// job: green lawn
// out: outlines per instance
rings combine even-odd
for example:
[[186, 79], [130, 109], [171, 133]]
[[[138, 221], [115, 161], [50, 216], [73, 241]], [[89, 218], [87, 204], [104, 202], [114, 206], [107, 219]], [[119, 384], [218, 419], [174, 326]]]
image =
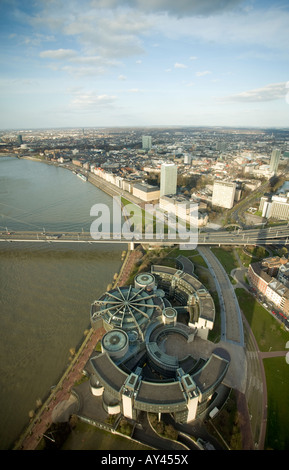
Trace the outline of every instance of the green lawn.
[[265, 449], [284, 450], [289, 450], [289, 408], [288, 404], [289, 390], [289, 366], [283, 357], [265, 359], [263, 361], [266, 374], [268, 401], [268, 415]]
[[281, 324], [264, 308], [258, 303], [252, 295], [242, 289], [236, 289], [236, 295], [237, 295], [240, 307], [244, 314], [249, 324], [258, 343], [260, 351], [280, 351], [285, 350], [286, 343], [289, 339], [289, 332], [286, 332], [282, 324]]
[[194, 250], [180, 250], [179, 248], [175, 248], [169, 253], [169, 257], [174, 258], [176, 258], [181, 255], [187, 257], [193, 264], [197, 264], [206, 268], [207, 268], [206, 262], [204, 260], [199, 254], [197, 250], [193, 249]]
[[221, 263], [225, 270], [228, 275], [230, 275], [231, 271], [239, 267], [239, 265], [234, 255], [233, 250], [232, 248], [228, 247], [219, 248], [217, 247], [212, 247], [211, 250], [215, 255]]
[[[263, 360], [266, 376], [268, 404], [267, 427], [265, 449], [285, 450], [289, 450], [289, 408], [288, 404], [289, 390], [289, 365], [286, 361], [284, 356], [273, 358], [267, 358]], [[285, 331], [283, 326], [258, 303], [253, 296], [242, 289], [236, 289], [236, 292], [240, 307], [247, 319], [259, 346], [260, 351], [286, 351], [286, 344], [289, 339], [289, 332]]]
[[78, 421], [77, 425], [70, 434], [68, 438], [62, 446], [61, 450], [107, 450], [111, 451], [124, 450], [130, 451], [139, 450], [148, 450], [149, 447], [140, 444], [127, 438], [107, 432], [89, 424]]

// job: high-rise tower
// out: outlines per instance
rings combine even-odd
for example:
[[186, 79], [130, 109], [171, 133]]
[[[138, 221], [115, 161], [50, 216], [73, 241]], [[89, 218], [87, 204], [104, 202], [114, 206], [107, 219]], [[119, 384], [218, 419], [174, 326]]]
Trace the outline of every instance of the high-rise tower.
[[150, 150], [152, 146], [152, 140], [151, 136], [142, 136], [142, 149], [145, 150]]
[[270, 162], [270, 171], [274, 172], [275, 175], [277, 172], [280, 158], [280, 154], [281, 154], [280, 150], [276, 149], [275, 148], [272, 152]]
[[177, 166], [172, 163], [165, 163], [161, 165], [161, 169], [160, 190], [160, 196], [171, 195], [176, 194], [177, 188]]

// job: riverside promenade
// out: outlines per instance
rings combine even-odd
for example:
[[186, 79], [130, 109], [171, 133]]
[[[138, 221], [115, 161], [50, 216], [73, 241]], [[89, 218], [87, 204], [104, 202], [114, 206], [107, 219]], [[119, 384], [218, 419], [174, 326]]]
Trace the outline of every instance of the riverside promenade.
[[[75, 383], [83, 377], [83, 371], [86, 364], [95, 349], [95, 347], [106, 331], [102, 328], [96, 330], [90, 329], [82, 344], [76, 354], [71, 363], [56, 386], [52, 391], [48, 398], [31, 421], [15, 445], [14, 450], [35, 450], [47, 430], [53, 422], [53, 413], [57, 405], [64, 403], [68, 403], [71, 398], [71, 391]], [[121, 286], [125, 284], [131, 273], [136, 263], [141, 256], [141, 251], [133, 250], [135, 251], [128, 251], [118, 277], [115, 281], [114, 286]]]

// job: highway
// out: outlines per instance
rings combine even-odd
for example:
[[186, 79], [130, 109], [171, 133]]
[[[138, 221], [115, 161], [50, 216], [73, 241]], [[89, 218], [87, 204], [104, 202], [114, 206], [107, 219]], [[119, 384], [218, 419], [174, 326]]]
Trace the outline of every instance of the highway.
[[132, 242], [161, 244], [165, 243], [176, 244], [174, 243], [193, 245], [215, 245], [219, 246], [224, 245], [231, 245], [235, 246], [240, 245], [276, 245], [287, 246], [289, 243], [289, 228], [287, 225], [275, 227], [254, 229], [238, 230], [231, 232], [223, 230], [194, 233], [186, 235], [179, 233], [169, 235], [165, 233], [160, 239], [155, 233], [143, 234], [131, 232], [127, 233], [109, 233], [99, 232], [92, 234], [89, 232], [68, 232], [60, 231], [56, 232], [40, 231], [11, 231], [7, 230], [0, 233], [0, 241], [5, 242], [37, 242], [70, 243], [128, 243]]

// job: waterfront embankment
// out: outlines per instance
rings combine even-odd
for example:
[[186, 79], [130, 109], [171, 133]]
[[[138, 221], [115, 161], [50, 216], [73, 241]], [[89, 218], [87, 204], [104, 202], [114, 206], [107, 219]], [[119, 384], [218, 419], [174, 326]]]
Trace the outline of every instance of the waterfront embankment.
[[[53, 412], [57, 406], [62, 403], [64, 406], [68, 405], [71, 397], [71, 391], [75, 383], [83, 377], [83, 371], [87, 362], [93, 353], [97, 344], [106, 331], [102, 328], [94, 331], [91, 327], [71, 362], [58, 383], [52, 390], [48, 398], [35, 415], [15, 445], [14, 450], [36, 450], [43, 436], [53, 422]], [[118, 275], [114, 282], [113, 286], [121, 286], [126, 283], [136, 263], [141, 258], [141, 252], [137, 250], [128, 251], [125, 258]]]
[[88, 170], [84, 170], [80, 167], [71, 163], [60, 163], [48, 160], [44, 158], [40, 158], [29, 156], [23, 156], [19, 157], [16, 154], [13, 156], [23, 159], [44, 163], [51, 165], [57, 166], [72, 171], [83, 173], [87, 176], [87, 181], [108, 195], [112, 197], [123, 197], [132, 203], [137, 205], [143, 207], [144, 203], [142, 200], [133, 195], [127, 191], [119, 188], [111, 183], [96, 175]]
[[[101, 243], [48, 243], [1, 243], [0, 257], [1, 351], [1, 373], [0, 386], [1, 410], [0, 449], [11, 449], [33, 414], [49, 395], [51, 386], [56, 384], [70, 363], [71, 351], [78, 350], [89, 324], [89, 304], [100, 296], [118, 273], [123, 262], [122, 252], [127, 249], [127, 244]], [[34, 231], [40, 234], [43, 230], [47, 233], [66, 232], [89, 232], [92, 221], [90, 210], [93, 205], [99, 203], [105, 204], [111, 211], [113, 204], [112, 198], [91, 184], [83, 182], [70, 171], [65, 171], [55, 164], [41, 164], [27, 159], [8, 157], [0, 159], [1, 215], [1, 231]]]

